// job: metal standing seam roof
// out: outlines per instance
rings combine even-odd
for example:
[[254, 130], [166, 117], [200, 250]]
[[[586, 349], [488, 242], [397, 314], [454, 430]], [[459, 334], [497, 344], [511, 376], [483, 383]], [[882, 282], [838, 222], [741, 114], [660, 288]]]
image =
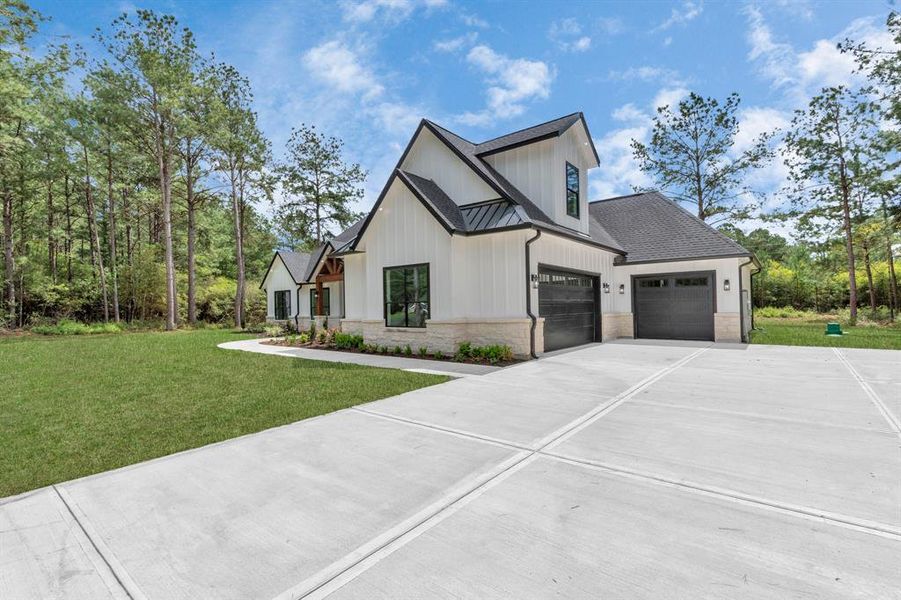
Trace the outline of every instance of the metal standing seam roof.
[[745, 256], [752, 257], [752, 253], [727, 236], [696, 217], [659, 192], [646, 192], [596, 201], [589, 203], [589, 212], [626, 251], [627, 255], [622, 264], [707, 258]]
[[527, 222], [524, 215], [519, 207], [507, 200], [500, 199], [461, 207], [467, 231], [478, 231], [515, 226]]

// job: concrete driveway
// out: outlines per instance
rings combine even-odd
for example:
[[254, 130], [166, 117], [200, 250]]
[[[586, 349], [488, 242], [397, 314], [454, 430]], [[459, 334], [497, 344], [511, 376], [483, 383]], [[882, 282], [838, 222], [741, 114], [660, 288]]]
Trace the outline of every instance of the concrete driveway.
[[760, 346], [740, 347], [632, 342], [594, 346], [477, 377], [471, 377], [256, 434], [0, 501], [0, 598], [294, 599], [453, 598], [901, 598], [901, 352]]

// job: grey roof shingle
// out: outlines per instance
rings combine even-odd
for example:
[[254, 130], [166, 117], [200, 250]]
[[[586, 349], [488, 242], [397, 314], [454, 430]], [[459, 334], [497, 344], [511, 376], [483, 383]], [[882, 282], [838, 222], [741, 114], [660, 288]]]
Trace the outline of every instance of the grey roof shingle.
[[590, 216], [599, 224], [626, 250], [625, 264], [640, 262], [684, 260], [731, 256], [753, 256], [748, 250], [680, 207], [674, 202], [658, 192], [648, 192], [590, 202], [589, 207]]
[[281, 258], [295, 282], [299, 283], [305, 281], [304, 277], [310, 258], [310, 254], [283, 250], [279, 250], [278, 254]]
[[582, 113], [575, 113], [498, 137], [476, 145], [476, 153], [480, 155], [490, 154], [506, 148], [522, 145], [545, 138], [561, 135], [582, 117]]
[[462, 214], [458, 205], [433, 181], [409, 172], [399, 170], [398, 172], [423, 196], [444, 219], [451, 229], [460, 230], [465, 230], [466, 224]]

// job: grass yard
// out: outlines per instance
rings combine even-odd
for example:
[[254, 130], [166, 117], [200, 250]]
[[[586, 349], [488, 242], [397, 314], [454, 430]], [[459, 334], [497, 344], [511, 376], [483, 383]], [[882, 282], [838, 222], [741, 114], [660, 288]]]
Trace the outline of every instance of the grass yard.
[[250, 337], [218, 329], [189, 332], [121, 334], [102, 336], [50, 337], [30, 335], [0, 339], [0, 497], [142, 461], [322, 414], [445, 381], [446, 377], [401, 371], [264, 355], [216, 348], [217, 343]]
[[762, 344], [816, 346], [826, 346], [856, 348], [894, 349], [901, 350], [901, 325], [887, 326], [872, 325], [851, 327], [843, 325], [842, 330], [846, 334], [840, 337], [824, 336], [826, 323], [822, 321], [811, 321], [803, 319], [783, 318], [755, 318], [755, 326], [761, 330], [751, 332], [751, 343]]

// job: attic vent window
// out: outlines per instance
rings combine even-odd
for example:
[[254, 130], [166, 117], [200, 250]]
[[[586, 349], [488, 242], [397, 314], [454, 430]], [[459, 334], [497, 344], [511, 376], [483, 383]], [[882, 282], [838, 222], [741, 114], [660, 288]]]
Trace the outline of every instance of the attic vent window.
[[578, 168], [566, 161], [566, 214], [571, 217], [579, 219], [580, 211], [579, 186], [579, 172]]

